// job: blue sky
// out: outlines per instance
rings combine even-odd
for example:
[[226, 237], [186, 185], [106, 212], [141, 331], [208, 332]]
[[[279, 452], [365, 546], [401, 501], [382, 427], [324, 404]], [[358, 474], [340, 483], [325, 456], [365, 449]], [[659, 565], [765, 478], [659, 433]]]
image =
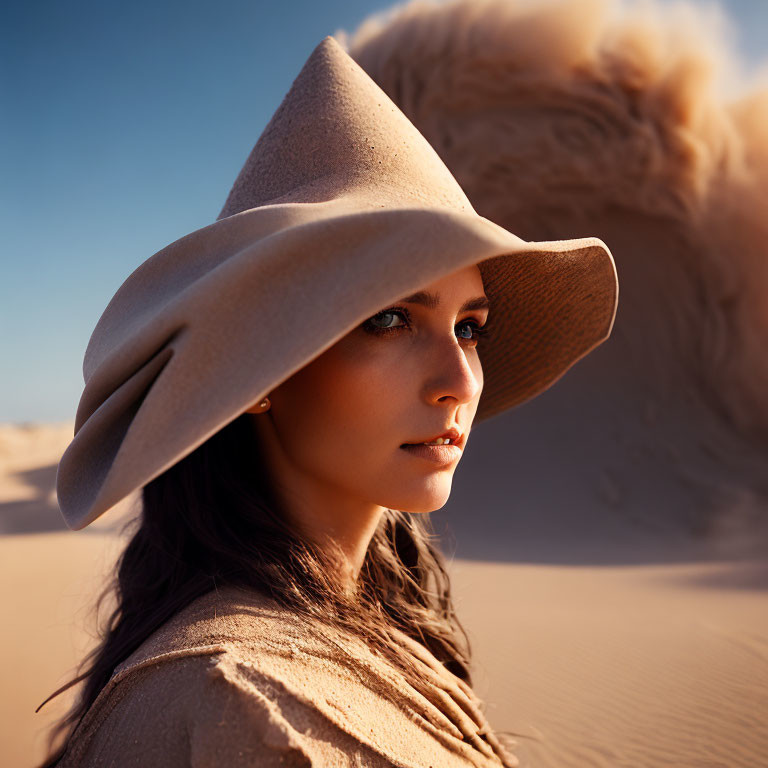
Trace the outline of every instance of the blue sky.
[[[371, 13], [393, 6], [393, 2], [354, 1], [271, 3], [237, 0], [166, 2], [6, 2], [0, 12], [0, 362], [0, 422], [73, 420], [83, 385], [81, 362], [91, 331], [118, 286], [141, 262], [177, 238], [214, 221], [242, 164], [312, 49], [324, 36], [342, 28], [350, 32]], [[722, 0], [735, 23], [737, 48], [748, 65], [768, 58], [768, 3], [763, 0]]]

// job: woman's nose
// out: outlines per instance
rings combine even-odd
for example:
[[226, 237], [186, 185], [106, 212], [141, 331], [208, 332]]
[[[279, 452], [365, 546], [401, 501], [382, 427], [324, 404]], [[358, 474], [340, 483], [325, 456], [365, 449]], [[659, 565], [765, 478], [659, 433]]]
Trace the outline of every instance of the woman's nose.
[[464, 348], [460, 340], [454, 334], [454, 339], [436, 341], [431, 354], [424, 356], [427, 397], [434, 402], [440, 402], [447, 398], [453, 398], [459, 403], [469, 403], [479, 395], [483, 385], [482, 369], [476, 352], [471, 348]]

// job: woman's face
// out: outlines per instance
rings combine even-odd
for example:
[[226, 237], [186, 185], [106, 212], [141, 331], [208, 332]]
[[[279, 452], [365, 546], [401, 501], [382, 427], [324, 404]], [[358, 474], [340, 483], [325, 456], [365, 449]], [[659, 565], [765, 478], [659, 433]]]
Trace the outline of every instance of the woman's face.
[[[464, 447], [484, 384], [475, 328], [483, 326], [489, 313], [479, 268], [473, 264], [422, 288], [434, 300], [434, 307], [416, 300], [396, 302], [364, 322], [270, 393], [271, 409], [261, 414], [256, 403], [251, 410], [274, 478], [296, 498], [355, 508], [355, 504], [416, 512], [436, 511], [446, 503], [461, 451], [448, 463], [437, 463], [400, 447], [404, 444], [428, 440], [454, 427], [462, 434], [457, 443]], [[461, 308], [468, 302], [473, 302], [473, 308]]]

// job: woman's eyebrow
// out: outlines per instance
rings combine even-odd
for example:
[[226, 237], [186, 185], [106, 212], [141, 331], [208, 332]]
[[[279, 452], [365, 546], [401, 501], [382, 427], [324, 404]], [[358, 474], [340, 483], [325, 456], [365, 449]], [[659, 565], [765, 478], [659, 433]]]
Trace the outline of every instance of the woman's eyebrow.
[[[419, 291], [400, 300], [405, 303], [414, 303], [421, 304], [430, 309], [434, 309], [438, 307], [440, 303], [440, 298], [436, 294], [424, 291]], [[487, 296], [480, 296], [468, 300], [460, 307], [459, 312], [464, 312], [464, 311], [489, 308], [490, 304]]]

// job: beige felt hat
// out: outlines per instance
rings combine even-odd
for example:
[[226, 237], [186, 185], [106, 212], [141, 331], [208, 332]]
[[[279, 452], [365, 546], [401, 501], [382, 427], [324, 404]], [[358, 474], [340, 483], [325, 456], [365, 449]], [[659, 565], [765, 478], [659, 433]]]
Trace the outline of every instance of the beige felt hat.
[[611, 333], [617, 305], [618, 281], [610, 250], [597, 237], [543, 243], [525, 241], [477, 213], [439, 156], [401, 111], [330, 35], [314, 49], [247, 159], [217, 221], [175, 241], [146, 260], [122, 284], [105, 309], [90, 338], [83, 364], [85, 385], [76, 414], [74, 437], [58, 464], [56, 494], [67, 526], [79, 530], [180, 460], [370, 316], [404, 296], [464, 266], [479, 264], [495, 332], [479, 343], [485, 383], [474, 422], [485, 420], [542, 392]]

